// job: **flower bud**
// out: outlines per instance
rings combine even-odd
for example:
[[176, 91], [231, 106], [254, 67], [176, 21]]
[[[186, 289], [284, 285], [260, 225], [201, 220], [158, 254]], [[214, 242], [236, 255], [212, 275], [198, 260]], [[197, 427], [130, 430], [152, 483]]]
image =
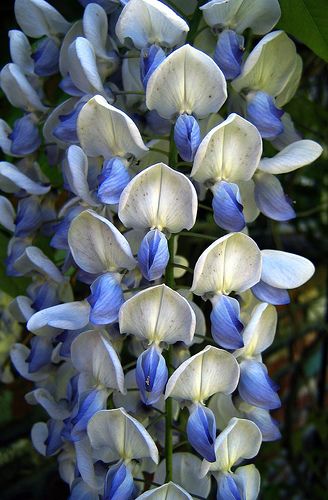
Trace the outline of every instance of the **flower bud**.
[[164, 390], [168, 377], [168, 372], [164, 358], [161, 354], [159, 348], [155, 345], [153, 345], [140, 355], [137, 362], [136, 373], [136, 379], [142, 401], [147, 405], [152, 405], [158, 401]]

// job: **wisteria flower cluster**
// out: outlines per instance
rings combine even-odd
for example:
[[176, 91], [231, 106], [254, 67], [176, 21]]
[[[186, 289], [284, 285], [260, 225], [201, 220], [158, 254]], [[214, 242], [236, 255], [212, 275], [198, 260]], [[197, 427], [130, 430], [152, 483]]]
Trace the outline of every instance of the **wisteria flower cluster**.
[[[5, 263], [8, 276], [30, 278], [26, 294], [15, 297], [9, 307], [16, 320], [26, 325], [26, 338], [11, 349], [11, 361], [21, 376], [34, 383], [34, 389], [25, 395], [28, 403], [43, 407], [50, 419], [32, 426], [33, 446], [44, 456], [57, 456], [60, 477], [70, 485], [70, 499], [104, 500], [209, 498], [211, 487], [218, 500], [236, 499], [256, 500], [260, 489], [260, 473], [249, 461], [257, 455], [262, 442], [280, 439], [279, 428], [269, 411], [281, 406], [276, 384], [270, 378], [261, 356], [274, 340], [277, 322], [276, 305], [289, 303], [288, 290], [303, 285], [315, 272], [312, 263], [301, 256], [270, 249], [261, 250], [249, 235], [250, 225], [261, 213], [275, 221], [287, 221], [296, 216], [277, 176], [314, 162], [322, 152], [319, 144], [301, 139], [283, 106], [293, 97], [301, 76], [302, 62], [291, 39], [283, 31], [271, 31], [281, 16], [278, 0], [212, 0], [208, 2], [143, 0], [79, 0], [84, 8], [83, 18], [71, 24], [45, 0], [15, 0], [16, 19], [21, 29], [9, 31], [11, 61], [1, 69], [0, 86], [19, 117], [11, 124], [0, 120], [0, 145], [8, 160], [0, 163], [0, 221], [3, 227], [12, 234]], [[198, 204], [207, 197], [219, 232], [191, 270], [184, 254], [191, 228], [195, 237], [212, 239], [202, 233], [197, 216]], [[50, 170], [60, 172], [64, 182], [50, 182], [41, 166], [46, 161]], [[60, 83], [54, 102], [47, 93], [48, 81]], [[263, 139], [277, 151], [273, 157], [262, 157]], [[258, 40], [252, 51], [244, 45], [245, 30]], [[186, 271], [194, 274], [191, 286], [180, 285]], [[40, 235], [50, 241], [50, 250], [40, 244]]]

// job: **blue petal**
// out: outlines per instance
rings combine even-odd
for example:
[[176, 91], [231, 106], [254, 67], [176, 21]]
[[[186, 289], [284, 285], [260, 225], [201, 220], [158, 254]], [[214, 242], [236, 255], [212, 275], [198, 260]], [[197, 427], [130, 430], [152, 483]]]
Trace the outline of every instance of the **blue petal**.
[[29, 247], [29, 242], [21, 238], [15, 238], [10, 241], [8, 248], [8, 255], [4, 262], [6, 266], [6, 274], [9, 276], [22, 276], [22, 273], [15, 269], [15, 263], [21, 256], [25, 250], [28, 245]]
[[215, 416], [210, 409], [198, 403], [192, 410], [187, 423], [187, 432], [188, 440], [195, 450], [205, 459], [210, 462], [215, 462], [216, 460], [215, 450], [216, 428]]
[[240, 500], [247, 497], [241, 496], [238, 488], [236, 483], [233, 478], [233, 475], [228, 473], [222, 473], [217, 476], [217, 500]]
[[244, 38], [232, 30], [224, 30], [219, 36], [214, 55], [214, 60], [220, 68], [227, 80], [231, 80], [237, 77], [241, 71], [241, 66], [244, 49]]
[[35, 373], [43, 367], [51, 363], [51, 359], [53, 348], [51, 340], [46, 337], [38, 337], [36, 336], [31, 339], [31, 349], [29, 355], [26, 359], [26, 361], [29, 365], [28, 369], [29, 373]]
[[165, 235], [157, 229], [149, 231], [142, 240], [137, 257], [142, 274], [148, 281], [152, 281], [161, 278], [166, 268], [169, 258], [168, 244]]
[[164, 358], [161, 354], [157, 347], [153, 345], [138, 357], [136, 369], [136, 380], [143, 403], [147, 405], [151, 405], [157, 402], [162, 394], [166, 384], [168, 376], [168, 372]]
[[77, 121], [79, 113], [85, 103], [84, 101], [79, 101], [71, 112], [65, 115], [60, 115], [59, 118], [60, 123], [55, 127], [53, 131], [53, 135], [58, 139], [68, 143], [77, 143], [78, 139], [76, 130], [77, 128]]
[[100, 276], [91, 284], [91, 294], [87, 300], [91, 306], [90, 321], [95, 324], [103, 325], [117, 322], [119, 310], [124, 301], [123, 292], [119, 283], [112, 273], [107, 273]]
[[112, 466], [109, 469], [106, 476], [105, 481], [104, 495], [103, 500], [129, 500], [132, 498], [132, 494], [134, 490], [134, 486], [133, 477], [128, 467], [123, 463], [119, 463]]
[[78, 214], [85, 210], [85, 208], [79, 205], [74, 207], [66, 213], [65, 217], [59, 222], [55, 226], [55, 233], [50, 242], [50, 246], [57, 249], [65, 250], [69, 250], [68, 239], [68, 233], [71, 222]]
[[71, 354], [71, 347], [72, 343], [75, 339], [80, 333], [80, 331], [79, 330], [75, 331], [68, 331], [66, 330], [56, 337], [56, 341], [61, 342], [60, 352], [60, 356], [68, 358], [70, 358]]
[[98, 178], [99, 182], [99, 186], [97, 192], [98, 198], [102, 203], [109, 204], [118, 204], [120, 197], [123, 190], [130, 181], [131, 177], [126, 167], [121, 159], [117, 158], [113, 158], [110, 160], [105, 161], [102, 171]]
[[252, 291], [256, 298], [263, 302], [266, 302], [275, 305], [284, 305], [290, 303], [290, 298], [287, 290], [277, 288], [270, 285], [261, 280], [261, 281], [251, 288]]
[[106, 408], [107, 394], [103, 391], [95, 389], [93, 390], [87, 391], [81, 395], [79, 399], [78, 410], [75, 416], [69, 420], [72, 427], [71, 434], [71, 438], [73, 441], [77, 441], [81, 439], [85, 431], [86, 431], [87, 425], [91, 417], [98, 411], [102, 410]]
[[[89, 485], [80, 478], [76, 478], [73, 482], [71, 486], [70, 496], [69, 494], [68, 500], [99, 500], [100, 497], [96, 490], [92, 489]], [[60, 466], [64, 467], [67, 466], [65, 462]]]
[[50, 419], [47, 423], [48, 431], [48, 436], [45, 442], [46, 448], [46, 456], [50, 456], [57, 452], [61, 448], [63, 444], [61, 433], [62, 433], [63, 425], [62, 421]]
[[245, 415], [256, 424], [260, 430], [262, 434], [263, 441], [268, 442], [277, 440], [281, 438], [281, 434], [279, 430], [278, 422], [274, 419], [273, 419], [268, 411], [259, 408], [255, 411], [252, 411], [251, 414]]
[[246, 118], [257, 127], [262, 137], [266, 139], [273, 139], [283, 132], [284, 127], [281, 121], [281, 118], [284, 112], [275, 106], [275, 99], [267, 93], [259, 91], [252, 98], [247, 105], [246, 114]]
[[37, 150], [41, 144], [41, 140], [38, 129], [31, 115], [28, 114], [17, 120], [14, 123], [12, 132], [7, 137], [12, 141], [11, 148], [11, 153], [15, 155], [27, 155]]
[[266, 368], [263, 363], [252, 360], [245, 360], [240, 365], [240, 379], [238, 388], [241, 398], [249, 404], [263, 408], [267, 410], [279, 408], [281, 404], [277, 391], [278, 387], [268, 376]]
[[38, 45], [36, 51], [32, 55], [34, 62], [34, 72], [39, 76], [43, 77], [50, 76], [59, 72], [59, 48], [53, 39], [48, 38], [44, 38]]
[[296, 214], [283, 190], [279, 180], [271, 174], [266, 174], [255, 177], [255, 189], [254, 194], [256, 203], [261, 212], [268, 217], [274, 220], [281, 221], [287, 221], [296, 217]]
[[223, 295], [216, 297], [210, 317], [211, 323], [211, 331], [213, 338], [217, 344], [227, 349], [237, 349], [243, 347], [244, 343], [241, 334], [243, 329], [243, 325], [240, 320], [240, 307], [238, 301], [234, 298]]
[[19, 201], [15, 223], [15, 236], [20, 237], [25, 237], [29, 236], [34, 233], [38, 229], [42, 222], [42, 214], [39, 199], [31, 196], [23, 199]]
[[70, 76], [71, 75], [67, 75], [60, 81], [59, 86], [63, 91], [69, 95], [76, 97], [80, 97], [84, 95], [84, 92], [80, 91], [74, 84]]
[[188, 162], [192, 162], [201, 141], [200, 130], [197, 120], [192, 116], [185, 114], [181, 114], [178, 118], [175, 124], [174, 131], [174, 140], [179, 154], [183, 160]]
[[147, 112], [145, 116], [146, 118], [147, 125], [148, 125], [152, 132], [158, 135], [165, 135], [169, 134], [171, 129], [171, 125], [170, 120], [163, 118], [158, 114], [156, 110], [152, 110]]
[[37, 311], [51, 307], [59, 303], [57, 292], [58, 288], [57, 284], [47, 281], [33, 289], [33, 291], [30, 295], [33, 301], [31, 307]]
[[245, 226], [245, 221], [243, 213], [243, 206], [240, 201], [239, 187], [235, 184], [222, 181], [214, 185], [213, 192], [214, 195], [212, 203], [214, 214], [214, 219], [216, 223], [219, 226], [229, 231], [241, 231]]
[[152, 45], [147, 48], [142, 48], [140, 56], [140, 68], [141, 80], [143, 83], [145, 89], [146, 89], [148, 81], [150, 77], [155, 70], [164, 60], [166, 56], [162, 48], [156, 45]]

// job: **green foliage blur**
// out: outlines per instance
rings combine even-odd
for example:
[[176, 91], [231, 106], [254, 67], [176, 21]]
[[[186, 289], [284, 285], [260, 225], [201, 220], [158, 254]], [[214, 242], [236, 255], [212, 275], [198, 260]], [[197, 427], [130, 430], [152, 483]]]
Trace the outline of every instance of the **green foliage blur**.
[[[275, 248], [300, 254], [312, 260], [316, 267], [316, 273], [309, 283], [292, 294], [291, 305], [278, 307], [280, 317], [276, 339], [264, 356], [270, 374], [280, 386], [282, 408], [273, 415], [281, 424], [282, 439], [274, 443], [264, 443], [255, 463], [261, 472], [262, 482], [261, 499], [316, 500], [327, 498], [328, 428], [327, 399], [328, 323], [328, 285], [327, 262], [328, 238], [328, 70], [328, 0], [280, 0], [283, 14], [278, 27], [285, 30], [292, 37], [303, 60], [303, 75], [297, 94], [285, 108], [291, 115], [297, 129], [305, 138], [315, 140], [323, 146], [325, 153], [313, 164], [280, 177], [286, 192], [295, 204], [297, 218], [287, 224], [276, 223], [260, 216], [250, 228], [250, 234], [261, 248]], [[68, 489], [58, 476], [56, 458], [45, 459], [34, 451], [28, 438], [33, 423], [47, 418], [42, 409], [25, 404], [24, 394], [32, 389], [32, 384], [16, 375], [11, 379], [8, 352], [13, 342], [26, 340], [28, 334], [8, 315], [6, 308], [11, 296], [24, 293], [27, 282], [25, 278], [6, 277], [3, 265], [9, 234], [0, 229], [0, 349], [0, 366], [3, 366], [2, 378], [8, 382], [0, 385], [0, 499], [5, 500], [60, 500], [68, 497]], [[0, 40], [2, 49], [0, 53], [1, 66], [9, 61], [7, 31], [17, 27], [13, 13], [13, 0], [0, 2], [1, 31]], [[180, 252], [188, 258], [190, 268], [204, 249], [204, 241], [182, 237], [179, 241]], [[77, 0], [58, 0], [50, 2], [70, 20], [81, 16], [82, 10]], [[212, 214], [200, 207], [200, 221], [196, 230], [219, 237], [221, 232], [214, 223]], [[15, 112], [0, 93], [0, 116], [11, 123], [15, 118]], [[36, 243], [52, 258], [56, 258], [45, 239]], [[46, 170], [53, 183], [59, 182], [58, 173]], [[266, 144], [265, 155], [270, 156], [274, 151]], [[250, 42], [254, 46], [258, 42], [255, 36]], [[185, 284], [190, 284], [190, 277], [186, 276]], [[209, 205], [209, 199], [203, 203]]]

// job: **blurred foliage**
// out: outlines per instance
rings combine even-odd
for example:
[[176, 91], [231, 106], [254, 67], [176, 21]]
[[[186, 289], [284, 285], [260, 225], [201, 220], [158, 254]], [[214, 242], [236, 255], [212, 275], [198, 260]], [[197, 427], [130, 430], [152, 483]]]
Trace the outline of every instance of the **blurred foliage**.
[[[280, 385], [283, 405], [274, 415], [281, 425], [282, 439], [274, 443], [264, 443], [256, 462], [262, 477], [262, 498], [266, 500], [286, 499], [297, 500], [322, 499], [327, 497], [328, 427], [326, 382], [328, 357], [327, 306], [328, 195], [328, 71], [324, 60], [328, 60], [327, 38], [328, 20], [328, 0], [281, 0], [283, 15], [279, 26], [293, 36], [304, 65], [302, 80], [296, 96], [285, 108], [291, 115], [297, 128], [304, 138], [317, 140], [324, 148], [324, 154], [314, 164], [281, 177], [286, 192], [295, 203], [298, 219], [282, 224], [272, 222], [261, 216], [250, 226], [250, 234], [262, 248], [275, 248], [297, 253], [311, 259], [316, 266], [316, 273], [310, 282], [300, 290], [293, 292], [291, 305], [278, 307], [280, 320], [275, 341], [265, 354], [269, 372]], [[31, 446], [29, 436], [33, 423], [46, 418], [40, 408], [28, 406], [23, 397], [32, 388], [32, 384], [16, 376], [10, 381], [8, 353], [11, 345], [19, 336], [23, 342], [27, 335], [5, 312], [10, 297], [2, 293], [0, 297], [0, 361], [5, 363], [2, 378], [9, 382], [0, 387], [0, 488], [2, 500], [47, 500], [67, 498], [68, 488], [58, 477], [56, 460], [40, 457]], [[3, 263], [9, 236], [5, 231], [0, 231], [0, 287], [7, 294], [14, 296], [24, 291], [27, 282], [25, 278], [13, 279], [5, 275]], [[7, 30], [16, 27], [12, 1], [0, 2], [1, 25], [1, 63], [9, 60]], [[207, 242], [198, 238], [179, 238], [179, 245], [192, 268]], [[198, 227], [193, 229], [208, 235], [221, 236], [220, 229], [214, 224], [212, 213], [200, 207]], [[82, 11], [77, 1], [51, 1], [68, 19], [78, 18]], [[0, 98], [0, 115], [12, 124], [16, 114], [1, 93]], [[40, 162], [44, 172], [55, 186], [60, 186], [60, 170], [48, 167], [43, 156]], [[37, 243], [51, 258], [59, 259], [61, 255], [54, 255], [45, 236], [39, 236]], [[187, 273], [180, 283], [189, 286], [191, 278]], [[269, 144], [264, 147], [267, 155], [273, 154]], [[207, 199], [202, 204], [209, 206], [211, 201]]]

